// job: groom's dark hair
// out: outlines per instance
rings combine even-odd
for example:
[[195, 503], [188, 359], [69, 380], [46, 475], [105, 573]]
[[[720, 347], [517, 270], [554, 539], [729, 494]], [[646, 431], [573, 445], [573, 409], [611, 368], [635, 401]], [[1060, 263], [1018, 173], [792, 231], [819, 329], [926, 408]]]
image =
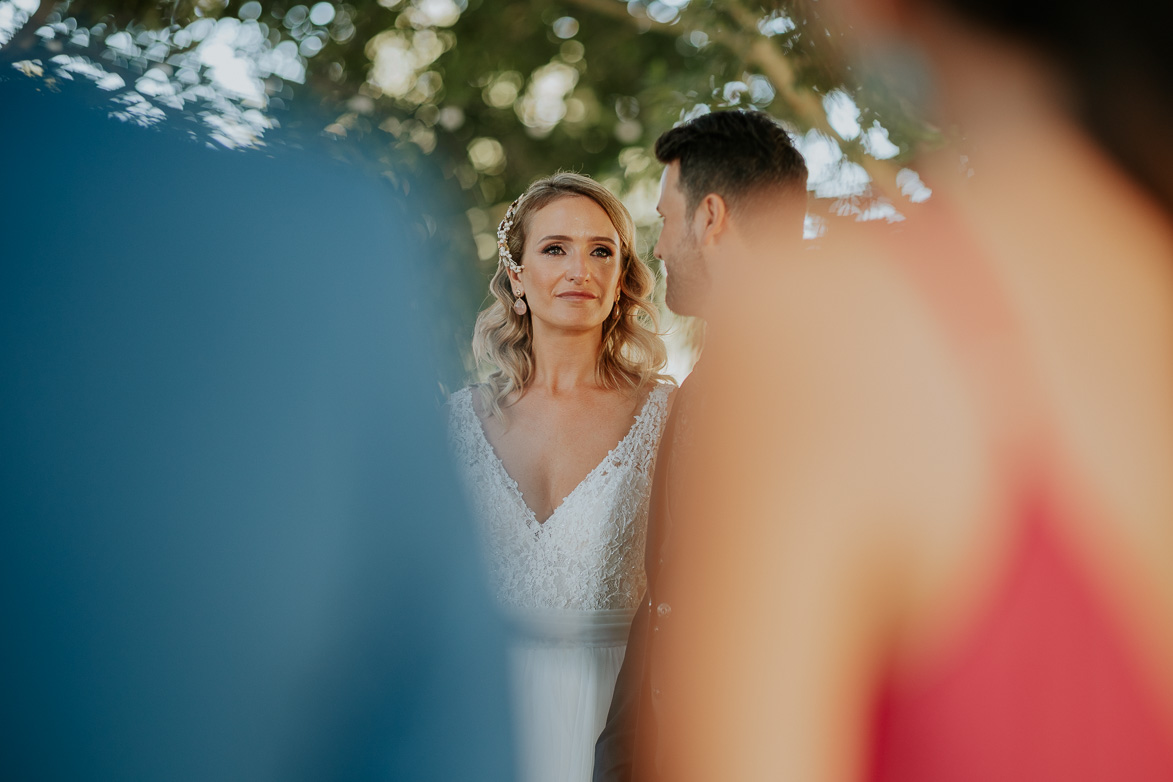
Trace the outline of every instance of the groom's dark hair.
[[725, 110], [705, 114], [675, 127], [661, 135], [655, 145], [654, 152], [658, 160], [665, 165], [678, 161], [680, 166], [680, 186], [685, 196], [689, 212], [693, 212], [707, 193], [720, 195], [730, 207], [735, 209], [749, 196], [770, 190], [796, 196], [805, 196], [807, 171], [803, 158], [795, 148], [786, 129], [764, 112], [753, 110]]

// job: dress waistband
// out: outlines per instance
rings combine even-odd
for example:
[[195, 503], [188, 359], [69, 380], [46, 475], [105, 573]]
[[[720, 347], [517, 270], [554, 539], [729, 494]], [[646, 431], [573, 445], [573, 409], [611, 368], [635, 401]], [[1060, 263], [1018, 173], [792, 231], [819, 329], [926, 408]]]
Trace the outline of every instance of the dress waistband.
[[610, 609], [588, 610], [562, 609], [525, 609], [506, 606], [505, 614], [510, 627], [521, 640], [571, 644], [581, 646], [618, 646], [626, 643], [635, 609]]

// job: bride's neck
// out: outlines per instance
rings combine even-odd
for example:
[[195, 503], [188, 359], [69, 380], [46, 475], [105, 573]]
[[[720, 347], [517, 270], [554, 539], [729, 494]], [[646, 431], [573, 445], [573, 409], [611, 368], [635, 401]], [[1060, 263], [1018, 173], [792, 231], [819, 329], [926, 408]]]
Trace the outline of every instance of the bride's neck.
[[533, 343], [534, 373], [530, 388], [539, 389], [551, 394], [587, 387], [598, 386], [597, 362], [601, 345], [601, 331], [576, 333], [535, 331]]

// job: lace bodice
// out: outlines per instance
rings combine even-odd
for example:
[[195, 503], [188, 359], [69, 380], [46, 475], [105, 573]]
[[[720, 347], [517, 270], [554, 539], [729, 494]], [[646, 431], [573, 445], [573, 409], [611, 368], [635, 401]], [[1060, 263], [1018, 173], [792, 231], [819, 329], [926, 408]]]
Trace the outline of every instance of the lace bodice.
[[474, 409], [470, 387], [453, 394], [449, 401], [449, 438], [469, 497], [478, 520], [496, 596], [506, 607], [524, 609], [633, 609], [645, 589], [643, 555], [652, 472], [666, 417], [670, 385], [658, 385], [650, 394], [628, 433], [562, 502], [544, 523], [539, 523], [487, 439]]

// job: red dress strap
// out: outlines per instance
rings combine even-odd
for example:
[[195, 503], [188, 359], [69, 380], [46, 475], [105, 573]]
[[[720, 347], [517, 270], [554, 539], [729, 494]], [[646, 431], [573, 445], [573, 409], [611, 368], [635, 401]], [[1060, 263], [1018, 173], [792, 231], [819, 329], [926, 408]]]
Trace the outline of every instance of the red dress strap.
[[978, 393], [979, 409], [1012, 492], [1014, 546], [1002, 578], [947, 659], [934, 661], [931, 670], [888, 676], [877, 695], [868, 779], [874, 782], [936, 782], [943, 780], [994, 782], [1125, 780], [1173, 781], [1173, 730], [1111, 610], [1060, 536], [1051, 481], [1053, 455], [1032, 369], [1021, 344], [1016, 316], [997, 277], [963, 223], [942, 203], [920, 209], [903, 229], [901, 263], [931, 309]]

